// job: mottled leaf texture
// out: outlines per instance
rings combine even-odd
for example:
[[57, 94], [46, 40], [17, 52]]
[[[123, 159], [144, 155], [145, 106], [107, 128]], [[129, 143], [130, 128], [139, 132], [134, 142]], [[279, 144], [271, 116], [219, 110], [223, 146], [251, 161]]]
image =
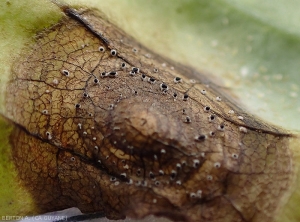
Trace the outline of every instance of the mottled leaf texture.
[[66, 15], [60, 23], [38, 35], [34, 46], [16, 62], [13, 68], [13, 76], [7, 88], [7, 116], [18, 125], [11, 137], [14, 160], [22, 182], [32, 194], [42, 213], [76, 206], [84, 213], [103, 212], [109, 218], [118, 219], [127, 217], [140, 218], [150, 214], [167, 217], [175, 221], [273, 221], [280, 208], [284, 195], [291, 183], [293, 168], [288, 142], [291, 135], [244, 112], [204, 75], [193, 70], [160, 57], [150, 51], [102, 17], [100, 13], [90, 10], [77, 10], [65, 7], [64, 11]]

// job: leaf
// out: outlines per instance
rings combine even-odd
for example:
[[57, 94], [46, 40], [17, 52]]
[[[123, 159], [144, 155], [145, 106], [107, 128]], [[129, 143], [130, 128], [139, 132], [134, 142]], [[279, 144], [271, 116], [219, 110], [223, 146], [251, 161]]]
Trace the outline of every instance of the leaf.
[[[247, 98], [244, 91], [254, 94], [264, 95], [262, 90], [264, 90], [272, 96], [276, 95], [276, 98], [287, 98], [281, 95], [286, 93], [280, 88], [276, 88], [276, 82], [285, 76], [292, 77], [297, 80], [297, 76], [290, 75], [289, 73], [282, 75], [275, 73], [271, 70], [286, 70], [279, 65], [286, 61], [281, 58], [277, 59], [272, 56], [274, 52], [280, 51], [276, 43], [285, 42], [285, 38], [282, 42], [282, 34], [277, 38], [267, 38], [272, 43], [267, 43], [267, 53], [259, 47], [265, 40], [265, 36], [262, 36], [263, 30], [269, 26], [256, 21], [256, 19], [250, 19], [234, 7], [226, 5], [225, 3], [220, 1], [218, 5], [214, 3], [203, 4], [200, 2], [186, 1], [183, 3], [172, 4], [172, 7], [177, 7], [179, 12], [182, 10], [188, 12], [182, 16], [188, 21], [190, 21], [191, 26], [188, 33], [195, 33], [190, 36], [192, 40], [189, 48], [184, 43], [184, 49], [180, 48], [178, 42], [182, 44], [182, 37], [186, 37], [185, 30], [183, 31], [182, 27], [188, 27], [178, 22], [180, 32], [174, 27], [177, 38], [179, 36], [180, 41], [173, 43], [171, 38], [166, 38], [160, 39], [164, 43], [177, 46], [173, 49], [171, 48], [167, 50], [167, 54], [172, 56], [186, 64], [186, 59], [178, 56], [178, 54], [174, 53], [175, 49], [186, 53], [191, 56], [198, 52], [195, 47], [195, 42], [199, 42], [199, 32], [195, 32], [192, 28], [196, 26], [201, 28], [201, 41], [211, 43], [211, 47], [207, 44], [201, 47], [206, 54], [202, 57], [207, 59], [204, 59], [199, 63], [201, 67], [205, 65], [205, 70], [213, 71], [214, 74], [224, 74], [230, 77], [228, 82], [224, 84], [232, 87], [233, 83], [237, 86], [241, 78], [236, 78], [236, 73], [240, 72], [243, 77], [246, 77], [246, 84], [236, 90], [244, 102], [251, 105], [251, 99], [255, 105], [255, 109], [261, 109], [261, 102], [257, 103], [257, 98]], [[257, 81], [255, 87], [259, 85], [261, 80], [260, 75], [272, 85], [276, 91], [269, 92], [268, 84], [262, 83], [261, 90], [259, 86], [253, 91], [253, 80]], [[243, 24], [249, 24], [240, 18], [246, 18], [250, 21], [249, 30], [261, 34], [256, 37], [243, 32], [244, 28]], [[283, 126], [295, 129], [296, 125], [294, 121], [288, 120], [292, 115], [287, 115], [288, 117], [283, 119]], [[239, 35], [228, 35], [224, 34], [216, 35], [225, 25], [229, 26], [228, 31], [234, 33], [239, 33]], [[240, 53], [240, 48], [244, 47], [250, 52], [255, 51], [255, 57], [247, 56], [247, 53]], [[288, 62], [290, 62], [293, 53], [290, 49], [294, 48], [285, 45], [281, 48], [287, 48]], [[251, 42], [255, 42], [254, 46], [245, 45], [240, 39], [246, 39], [246, 36]], [[290, 94], [293, 99], [297, 94], [297, 87], [291, 85], [293, 90]], [[165, 13], [167, 9], [158, 4], [153, 4], [160, 7], [160, 10]], [[265, 64], [261, 65], [261, 61], [266, 61], [266, 58], [271, 61], [270, 64]], [[218, 36], [223, 42], [217, 39], [211, 40], [211, 36]], [[143, 36], [148, 36], [142, 29], [138, 29]], [[152, 38], [154, 48], [158, 45], [156, 40]], [[195, 8], [201, 8], [204, 13], [199, 13]], [[272, 29], [268, 31], [279, 34], [276, 29]], [[179, 20], [175, 12], [174, 21]], [[211, 27], [207, 27], [207, 20], [209, 20]], [[257, 71], [261, 72], [258, 74], [252, 74]], [[295, 110], [291, 110], [290, 113], [295, 113]], [[135, 14], [133, 19], [138, 19]], [[230, 66], [225, 63], [230, 61]], [[280, 87], [285, 83], [280, 82]], [[269, 106], [272, 101], [267, 101]], [[164, 7], [170, 7], [166, 3]], [[220, 24], [220, 17], [223, 16]], [[232, 36], [237, 36], [237, 38], [232, 38]], [[290, 67], [294, 67], [293, 63]], [[271, 54], [271, 59], [268, 58]], [[166, 50], [162, 52], [165, 54]], [[226, 72], [230, 70], [229, 74]]]
[[[0, 88], [1, 92], [0, 97], [0, 107], [1, 115], [3, 115], [4, 109], [4, 103], [6, 91], [6, 84], [11, 75], [11, 67], [13, 62], [19, 55], [25, 45], [29, 43], [35, 33], [40, 30], [58, 21], [60, 15], [59, 10], [56, 15], [53, 9], [53, 5], [48, 3], [37, 1], [1, 1], [0, 5], [1, 9], [0, 16], [0, 22], [1, 26], [0, 39], [1, 52], [0, 59], [1, 64], [0, 69], [1, 75]], [[1, 152], [0, 171], [1, 180], [0, 185], [0, 216], [7, 216], [9, 220], [21, 219], [18, 217], [9, 217], [15, 215], [37, 213], [32, 200], [28, 192], [20, 185], [12, 158], [11, 151], [9, 144], [9, 135], [12, 129], [12, 126], [0, 116], [0, 148]]]
[[[83, 212], [104, 212], [107, 218], [118, 219], [128, 216], [135, 218], [142, 218], [150, 214], [165, 216], [174, 220], [197, 221], [201, 218], [205, 220], [241, 220], [245, 218], [272, 219], [279, 204], [272, 204], [274, 198], [283, 198], [288, 189], [293, 174], [288, 147], [290, 134], [265, 123], [244, 112], [218, 87], [204, 75], [155, 55], [121, 31], [92, 11], [78, 11], [64, 6], [63, 9], [68, 17], [45, 32], [41, 33], [29, 53], [13, 65], [13, 79], [8, 83], [6, 99], [6, 116], [20, 126], [12, 134], [12, 153], [21, 181], [30, 193], [42, 212], [76, 206]], [[251, 191], [253, 186], [250, 182], [257, 181], [256, 192]], [[258, 161], [255, 153], [260, 153], [261, 157]], [[269, 203], [262, 206], [261, 201]], [[238, 198], [245, 195], [246, 199]], [[136, 209], [136, 202], [140, 207]]]
[[[152, 0], [154, 1], [125, 1], [121, 2], [109, 1], [99, 3], [92, 1], [85, 1], [86, 4], [103, 9], [117, 24], [140, 41], [161, 54], [169, 56], [174, 60], [189, 64], [215, 76], [227, 87], [231, 88], [238, 96], [248, 109], [267, 120], [290, 129], [299, 130], [298, 123], [295, 117], [299, 114], [300, 105], [298, 97], [299, 91], [297, 84], [299, 80], [297, 72], [299, 65], [297, 61], [299, 48], [298, 43], [297, 8], [294, 1], [266, 1], [256, 5], [254, 1], [225, 1], [220, 0], [211, 2], [187, 0], [181, 1], [164, 2]], [[279, 14], [281, 16], [277, 20], [273, 18]], [[140, 10], [144, 13], [133, 13]], [[281, 114], [284, 109], [287, 114]], [[138, 21], [143, 21], [141, 25]]]

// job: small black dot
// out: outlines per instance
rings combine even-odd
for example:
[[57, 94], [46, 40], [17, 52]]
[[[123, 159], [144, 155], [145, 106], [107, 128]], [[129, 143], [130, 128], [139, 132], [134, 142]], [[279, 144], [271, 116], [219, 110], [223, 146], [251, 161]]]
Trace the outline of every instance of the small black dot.
[[62, 71], [62, 72], [65, 76], [69, 76], [69, 71], [65, 70]]
[[82, 106], [80, 104], [76, 104], [75, 106], [76, 108], [80, 108]]
[[207, 105], [205, 108], [206, 111], [209, 111], [210, 109], [209, 105], [208, 107]]
[[85, 92], [84, 91], [83, 95], [86, 99], [88, 96], [89, 95]]
[[122, 68], [126, 67], [126, 65], [127, 64], [123, 63], [121, 65]]
[[191, 122], [191, 118], [188, 116], [186, 116], [186, 122], [189, 123]]
[[147, 77], [143, 74], [142, 73], [142, 78], [146, 78]]
[[171, 180], [174, 180], [177, 174], [176, 172], [172, 172], [170, 176]]
[[155, 79], [151, 77], [150, 77], [149, 81], [151, 82], [155, 82]]
[[164, 83], [163, 83], [160, 85], [162, 90], [167, 90], [168, 88], [168, 86]]
[[236, 154], [232, 154], [232, 157], [235, 159], [239, 158], [238, 157], [238, 155]]
[[133, 73], [139, 73], [139, 68], [133, 67], [132, 70]]
[[124, 179], [126, 178], [126, 175], [124, 174], [119, 175]]
[[116, 56], [117, 52], [115, 49], [112, 49], [111, 51], [111, 55], [114, 56]]
[[183, 99], [185, 101], [190, 97], [186, 94], [184, 94]]
[[177, 97], [177, 93], [174, 93], [173, 96], [174, 97], [176, 98]]
[[212, 116], [211, 114], [210, 119], [212, 122], [215, 118], [215, 116], [213, 115]]
[[194, 166], [195, 168], [199, 167], [200, 163], [197, 161], [194, 162]]
[[204, 135], [200, 135], [196, 138], [200, 141], [204, 141], [206, 138], [206, 136]]
[[98, 83], [99, 81], [96, 77], [94, 80], [94, 83]]
[[182, 79], [179, 77], [175, 77], [176, 82], [177, 81], [180, 81]]
[[108, 76], [113, 77], [117, 76], [117, 72], [115, 71], [113, 71], [108, 74], [110, 75]]
[[155, 177], [155, 175], [151, 172], [150, 171], [149, 175], [151, 179], [154, 179]]

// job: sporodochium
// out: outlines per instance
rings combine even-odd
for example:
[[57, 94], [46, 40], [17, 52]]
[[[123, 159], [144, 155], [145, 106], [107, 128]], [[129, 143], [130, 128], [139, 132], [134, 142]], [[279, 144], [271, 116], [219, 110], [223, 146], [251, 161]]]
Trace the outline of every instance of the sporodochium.
[[[292, 170], [291, 154], [287, 145], [290, 134], [246, 113], [232, 102], [230, 98], [204, 75], [194, 70], [161, 57], [142, 46], [127, 34], [100, 16], [95, 10], [77, 10], [67, 7], [64, 8], [65, 16], [58, 24], [40, 33], [30, 51], [14, 64], [12, 78], [8, 85], [6, 107], [9, 118], [18, 125], [12, 135], [14, 159], [22, 182], [35, 198], [42, 212], [64, 209], [70, 207], [78, 207], [83, 213], [104, 212], [107, 218], [118, 219], [126, 217], [141, 218], [150, 214], [162, 216], [181, 221], [264, 221], [273, 220], [277, 210], [279, 200], [284, 196], [292, 177]], [[201, 82], [199, 76], [209, 81]]]

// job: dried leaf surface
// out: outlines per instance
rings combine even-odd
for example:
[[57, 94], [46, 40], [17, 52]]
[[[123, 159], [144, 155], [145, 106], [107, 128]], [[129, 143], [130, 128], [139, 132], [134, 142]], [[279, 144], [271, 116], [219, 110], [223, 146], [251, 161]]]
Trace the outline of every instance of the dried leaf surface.
[[280, 206], [281, 200], [290, 185], [293, 170], [288, 143], [290, 135], [244, 112], [226, 96], [224, 92], [210, 81], [207, 77], [181, 65], [155, 55], [94, 11], [65, 8], [66, 17], [58, 24], [40, 34], [30, 52], [14, 65], [13, 78], [9, 84], [7, 92], [7, 116], [19, 126], [12, 135], [14, 159], [23, 183], [33, 194], [42, 212], [76, 206], [84, 212], [99, 212], [104, 211], [107, 217], [117, 219], [127, 216], [138, 218], [153, 214], [181, 221], [260, 221], [273, 220]]

